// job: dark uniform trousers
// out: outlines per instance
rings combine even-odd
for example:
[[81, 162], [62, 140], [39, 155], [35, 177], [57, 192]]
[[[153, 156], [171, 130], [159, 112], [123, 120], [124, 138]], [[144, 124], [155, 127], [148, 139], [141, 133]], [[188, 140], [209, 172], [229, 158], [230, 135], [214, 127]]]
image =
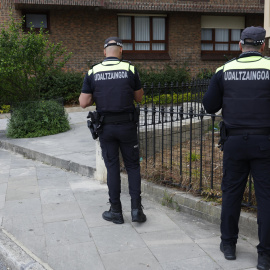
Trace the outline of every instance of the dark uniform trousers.
[[107, 183], [109, 190], [109, 195], [111, 203], [116, 204], [120, 203], [121, 184], [120, 175], [119, 149], [120, 149], [123, 159], [125, 167], [127, 171], [129, 184], [129, 192], [132, 199], [136, 199], [140, 198], [141, 190], [141, 178], [140, 173], [139, 152], [137, 134], [137, 125], [133, 122], [127, 122], [129, 123], [113, 124], [105, 124], [102, 131], [100, 135], [99, 135], [103, 158], [107, 169]]
[[254, 180], [254, 185], [257, 203], [257, 217], [259, 241], [258, 252], [264, 252], [270, 254], [270, 135], [238, 135], [236, 136], [229, 136], [224, 145], [223, 170], [222, 191], [223, 192], [222, 199], [221, 230], [221, 238], [224, 243], [237, 242], [238, 234], [238, 224], [241, 208], [241, 203], [247, 180], [250, 171]]

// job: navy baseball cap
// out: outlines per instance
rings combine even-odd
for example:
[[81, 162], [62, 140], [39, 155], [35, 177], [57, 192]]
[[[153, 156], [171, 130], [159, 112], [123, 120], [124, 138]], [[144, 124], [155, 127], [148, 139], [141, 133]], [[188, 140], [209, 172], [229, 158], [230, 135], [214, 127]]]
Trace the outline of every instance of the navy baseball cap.
[[[118, 46], [122, 47], [123, 46], [122, 41], [120, 38], [116, 37], [110, 37], [106, 39], [104, 44], [104, 48], [108, 47], [109, 46]], [[108, 43], [111, 41], [115, 41], [116, 42]]]
[[[243, 44], [252, 45], [254, 46], [261, 45], [263, 44], [265, 40], [266, 30], [262, 27], [256, 27], [252, 26], [244, 29], [241, 34], [240, 43]], [[250, 39], [254, 41], [253, 42], [249, 41], [245, 41], [246, 39]]]

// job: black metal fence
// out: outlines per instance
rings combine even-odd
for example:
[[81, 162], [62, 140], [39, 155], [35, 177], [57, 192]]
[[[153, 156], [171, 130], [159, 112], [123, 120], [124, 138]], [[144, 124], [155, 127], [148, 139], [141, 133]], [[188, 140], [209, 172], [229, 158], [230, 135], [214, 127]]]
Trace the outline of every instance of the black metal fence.
[[[140, 145], [141, 161], [141, 173], [143, 178], [163, 184], [174, 186], [198, 194], [203, 194], [210, 197], [214, 196], [218, 198], [221, 196], [222, 164], [222, 151], [218, 148], [219, 134], [219, 129], [218, 124], [221, 119], [221, 115], [217, 113], [212, 115], [206, 113], [201, 102], [204, 93], [206, 92], [209, 81], [193, 81], [188, 84], [174, 85], [144, 86], [145, 95], [143, 103], [140, 108], [141, 112], [138, 133]], [[256, 204], [252, 181], [251, 177], [244, 196], [244, 202], [248, 207]]]

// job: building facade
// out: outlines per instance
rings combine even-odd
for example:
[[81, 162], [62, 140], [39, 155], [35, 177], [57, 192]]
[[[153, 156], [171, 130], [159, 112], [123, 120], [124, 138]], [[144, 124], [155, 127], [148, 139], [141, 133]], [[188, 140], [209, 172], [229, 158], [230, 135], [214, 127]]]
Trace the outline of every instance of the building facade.
[[[141, 0], [127, 1], [107, 0], [1, 0], [0, 9], [0, 23], [9, 20], [10, 9], [18, 19], [25, 15], [25, 32], [32, 24], [36, 29], [42, 26], [49, 30], [51, 42], [62, 42], [69, 52], [73, 52], [73, 57], [68, 63], [68, 68], [84, 72], [93, 64], [99, 62], [103, 59], [103, 44], [105, 39], [110, 36], [120, 36], [124, 44], [123, 59], [130, 60], [135, 64], [139, 63], [145, 67], [160, 68], [167, 64], [180, 66], [187, 65], [194, 77], [203, 68], [214, 70], [228, 60], [238, 55], [240, 51], [238, 46], [241, 30], [248, 26], [263, 26], [264, 20], [264, 0], [194, 0], [176, 1], [170, 0], [164, 1], [158, 0], [145, 1]], [[265, 54], [269, 54], [268, 43]]]

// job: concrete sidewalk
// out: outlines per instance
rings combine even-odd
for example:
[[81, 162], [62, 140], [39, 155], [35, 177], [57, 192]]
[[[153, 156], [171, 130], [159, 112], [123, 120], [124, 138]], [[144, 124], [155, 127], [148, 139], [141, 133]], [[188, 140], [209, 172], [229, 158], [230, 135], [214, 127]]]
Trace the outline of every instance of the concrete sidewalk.
[[72, 127], [70, 131], [60, 134], [38, 138], [26, 139], [6, 139], [4, 131], [5, 127], [4, 120], [0, 119], [0, 146], [23, 154], [28, 150], [28, 155], [34, 159], [39, 156], [47, 163], [62, 164], [66, 168], [80, 173], [76, 173], [47, 165], [37, 160], [27, 159], [20, 155], [0, 148], [0, 215], [2, 227], [0, 234], [0, 259], [4, 260], [13, 269], [96, 270], [102, 269], [111, 270], [129, 270], [152, 269], [156, 270], [199, 269], [211, 270], [218, 269], [256, 269], [257, 258], [256, 249], [257, 240], [245, 237], [241, 235], [237, 247], [237, 261], [227, 261], [219, 250], [220, 237], [219, 226], [185, 213], [176, 211], [156, 203], [146, 194], [142, 194], [144, 209], [148, 219], [146, 223], [142, 224], [132, 223], [130, 217], [130, 196], [123, 191], [121, 198], [123, 204], [125, 224], [121, 225], [116, 225], [102, 219], [101, 213], [109, 208], [107, 190], [107, 186], [97, 181], [93, 178], [95, 167], [95, 143], [92, 139], [86, 126], [86, 118], [87, 112], [69, 112]]

